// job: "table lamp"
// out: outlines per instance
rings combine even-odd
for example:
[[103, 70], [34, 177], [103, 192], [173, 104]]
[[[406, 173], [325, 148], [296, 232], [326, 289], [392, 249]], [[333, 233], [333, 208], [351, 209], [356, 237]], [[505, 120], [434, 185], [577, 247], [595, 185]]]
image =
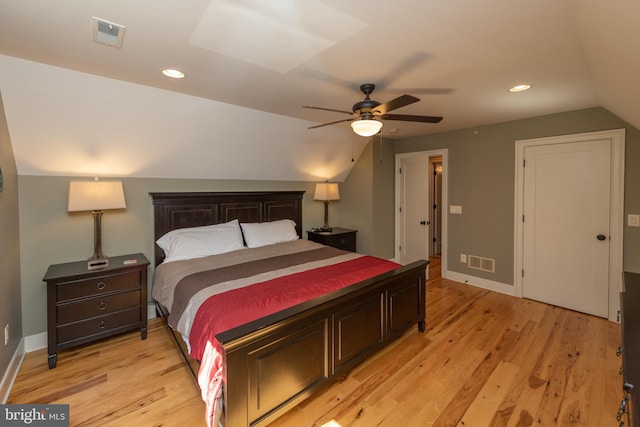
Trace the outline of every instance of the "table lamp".
[[101, 219], [104, 210], [117, 209], [122, 209], [126, 208], [122, 182], [120, 181], [98, 181], [97, 178], [93, 181], [70, 181], [69, 185], [68, 200], [68, 212], [85, 211], [92, 211], [94, 218], [94, 253], [88, 260], [88, 269], [93, 270], [108, 267], [108, 257], [102, 253], [101, 244]]
[[332, 183], [327, 182], [323, 183], [317, 183], [315, 189], [314, 200], [323, 201], [324, 203], [324, 223], [323, 227], [318, 230], [324, 232], [331, 232], [332, 228], [328, 224], [328, 205], [330, 201], [335, 201], [340, 200], [338, 183]]

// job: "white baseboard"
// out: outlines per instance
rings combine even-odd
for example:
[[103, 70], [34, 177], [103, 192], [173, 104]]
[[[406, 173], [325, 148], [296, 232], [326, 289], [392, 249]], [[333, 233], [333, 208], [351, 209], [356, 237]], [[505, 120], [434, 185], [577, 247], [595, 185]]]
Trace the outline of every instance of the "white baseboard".
[[155, 302], [148, 302], [147, 315], [147, 319], [152, 319], [157, 317]]
[[448, 279], [493, 291], [513, 296], [515, 296], [515, 286], [473, 276], [450, 271], [442, 271], [442, 277]]
[[25, 355], [24, 339], [21, 339], [13, 355], [0, 383], [0, 404], [5, 404], [7, 401], [12, 388]]
[[47, 332], [44, 332], [32, 335], [24, 337], [25, 346], [24, 344], [26, 354], [33, 351], [42, 349], [47, 347], [48, 339]]

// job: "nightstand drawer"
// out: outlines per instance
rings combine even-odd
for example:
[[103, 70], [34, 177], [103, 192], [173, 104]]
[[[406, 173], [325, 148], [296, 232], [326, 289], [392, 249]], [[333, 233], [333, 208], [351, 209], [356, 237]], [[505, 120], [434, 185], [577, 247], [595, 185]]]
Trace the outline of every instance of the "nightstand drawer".
[[129, 328], [133, 326], [141, 325], [141, 317], [140, 306], [131, 309], [104, 316], [97, 317], [63, 326], [57, 327], [57, 340], [59, 346], [67, 344], [79, 339], [89, 338], [96, 335], [106, 333], [119, 328]]
[[331, 246], [343, 250], [354, 252], [356, 251], [356, 236], [357, 230], [348, 229], [339, 227], [335, 227], [330, 231], [322, 231], [317, 229], [313, 229], [307, 232], [309, 240], [329, 246]]
[[140, 274], [138, 271], [134, 271], [88, 278], [88, 279], [59, 283], [57, 286], [57, 301], [60, 302], [118, 291], [129, 289], [139, 289], [141, 281]]
[[346, 233], [341, 235], [327, 236], [326, 239], [326, 245], [334, 247], [339, 249], [351, 251], [355, 251], [356, 243], [356, 238], [355, 233]]
[[81, 320], [105, 315], [130, 308], [139, 307], [142, 302], [140, 290], [136, 290], [108, 296], [98, 297], [87, 300], [65, 304], [57, 306], [57, 315], [58, 325], [61, 325]]

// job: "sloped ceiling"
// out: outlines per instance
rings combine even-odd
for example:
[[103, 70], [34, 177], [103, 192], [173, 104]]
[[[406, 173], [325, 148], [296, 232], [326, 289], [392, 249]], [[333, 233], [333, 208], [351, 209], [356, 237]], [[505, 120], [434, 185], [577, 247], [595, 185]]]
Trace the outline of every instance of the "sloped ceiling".
[[[442, 115], [445, 119], [438, 124], [385, 121], [381, 136], [395, 139], [596, 106], [602, 106], [640, 129], [640, 85], [633, 79], [640, 74], [640, 3], [634, 0], [523, 0], [507, 2], [503, 0], [412, 0], [352, 2], [337, 0], [183, 0], [114, 0], [107, 2], [95, 0], [0, 0], [0, 84], [19, 174], [44, 175], [103, 175], [165, 177], [294, 180], [344, 179], [367, 140], [352, 133], [348, 122], [309, 130], [309, 126], [350, 117], [341, 113], [303, 109], [306, 104], [347, 111], [364, 96], [358, 90], [360, 83], [373, 82], [377, 87], [371, 98], [383, 102], [408, 92], [422, 101], [395, 111], [399, 114]], [[126, 26], [121, 49], [91, 41], [91, 20], [93, 16]], [[160, 73], [166, 67], [182, 69], [188, 76], [181, 80], [168, 79]], [[513, 94], [506, 89], [521, 82], [534, 85], [529, 91]]]

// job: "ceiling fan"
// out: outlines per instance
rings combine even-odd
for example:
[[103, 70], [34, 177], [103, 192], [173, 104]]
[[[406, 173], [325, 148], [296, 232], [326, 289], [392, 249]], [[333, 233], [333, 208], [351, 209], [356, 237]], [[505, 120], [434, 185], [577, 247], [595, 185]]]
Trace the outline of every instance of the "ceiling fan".
[[353, 105], [352, 112], [347, 111], [311, 106], [303, 106], [303, 108], [322, 110], [348, 114], [353, 117], [309, 127], [311, 129], [343, 122], [352, 121], [351, 126], [356, 134], [363, 136], [372, 136], [379, 132], [384, 124], [379, 120], [393, 120], [419, 122], [434, 123], [439, 123], [443, 117], [435, 116], [401, 115], [402, 114], [387, 114], [392, 111], [419, 101], [419, 98], [409, 95], [402, 95], [385, 103], [381, 103], [377, 101], [370, 99], [370, 95], [376, 87], [373, 83], [365, 83], [360, 86], [361, 92], [365, 95], [365, 99]]

